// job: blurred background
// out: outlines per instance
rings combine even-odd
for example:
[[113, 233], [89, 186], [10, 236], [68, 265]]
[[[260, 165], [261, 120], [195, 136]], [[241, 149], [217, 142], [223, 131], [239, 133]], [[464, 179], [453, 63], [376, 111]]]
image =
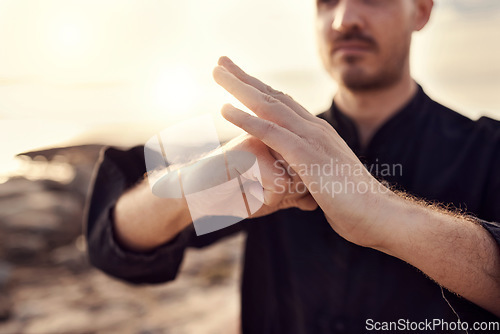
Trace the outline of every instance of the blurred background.
[[[212, 81], [211, 72], [219, 56], [227, 55], [249, 72], [292, 96], [315, 114], [328, 108], [336, 86], [324, 73], [316, 53], [314, 30], [315, 1], [309, 0], [248, 0], [182, 1], [160, 0], [0, 0], [0, 333], [235, 333], [238, 325], [239, 309], [238, 284], [243, 236], [238, 236], [202, 251], [189, 250], [179, 279], [166, 286], [132, 287], [109, 278], [89, 267], [85, 255], [85, 241], [81, 235], [82, 215], [90, 178], [99, 151], [104, 144], [125, 147], [140, 144], [170, 124], [205, 112], [213, 115], [222, 141], [240, 133], [219, 115], [220, 106], [227, 101], [240, 105]], [[500, 119], [500, 2], [496, 0], [437, 0], [430, 24], [415, 36], [412, 52], [412, 74], [431, 97], [472, 118], [482, 115]]]

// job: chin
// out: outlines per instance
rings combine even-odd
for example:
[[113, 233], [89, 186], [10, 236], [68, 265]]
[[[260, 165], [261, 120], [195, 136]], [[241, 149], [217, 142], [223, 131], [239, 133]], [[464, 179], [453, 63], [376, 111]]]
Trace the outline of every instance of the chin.
[[352, 69], [352, 67], [347, 69], [343, 69], [338, 73], [333, 73], [332, 75], [335, 80], [340, 85], [350, 89], [351, 90], [363, 90], [372, 89], [378, 80], [371, 75], [369, 75], [365, 69], [357, 67]]
[[359, 75], [355, 74], [357, 75], [346, 75], [342, 76], [341, 81], [340, 83], [344, 86], [351, 89], [352, 90], [365, 90], [373, 88], [376, 84], [375, 80], [363, 75]]
[[338, 73], [333, 75], [333, 77], [339, 85], [344, 87], [352, 91], [362, 91], [377, 90], [391, 86], [400, 78], [400, 73], [371, 73], [366, 69], [359, 66], [355, 66], [343, 70]]

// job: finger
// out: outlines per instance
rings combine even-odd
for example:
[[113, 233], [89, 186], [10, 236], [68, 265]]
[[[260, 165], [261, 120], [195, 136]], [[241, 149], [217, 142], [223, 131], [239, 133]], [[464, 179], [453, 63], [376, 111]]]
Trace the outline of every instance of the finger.
[[301, 145], [301, 138], [294, 133], [284, 128], [279, 125], [268, 120], [253, 116], [236, 108], [229, 104], [223, 106], [221, 112], [223, 117], [227, 120], [248, 133], [259, 139], [266, 145], [280, 154], [286, 159], [290, 154], [298, 149]]
[[217, 66], [213, 73], [215, 81], [240, 101], [258, 116], [264, 119], [271, 121], [296, 133], [300, 133], [304, 131], [304, 122], [309, 122], [299, 116], [291, 109], [276, 99], [271, 96], [261, 92], [254, 87], [243, 82], [236, 77], [221, 66]]
[[316, 121], [317, 117], [310, 113], [290, 96], [274, 89], [273, 88], [254, 77], [249, 75], [245, 72], [227, 57], [221, 57], [217, 63], [225, 68], [236, 77], [245, 83], [256, 88], [256, 89], [265, 94], [267, 94], [277, 99], [297, 113], [297, 114], [305, 119], [312, 121]]
[[[252, 187], [258, 186], [262, 189], [271, 191], [272, 192], [277, 192], [285, 187], [290, 178], [287, 174], [283, 175], [283, 171], [276, 166], [275, 161], [271, 155], [261, 155], [257, 157], [258, 167], [256, 171], [253, 167], [248, 169], [248, 164], [242, 164], [237, 160], [241, 153], [233, 157], [229, 156], [228, 163], [230, 174], [239, 177], [243, 184]], [[280, 178], [276, 176], [280, 174]]]

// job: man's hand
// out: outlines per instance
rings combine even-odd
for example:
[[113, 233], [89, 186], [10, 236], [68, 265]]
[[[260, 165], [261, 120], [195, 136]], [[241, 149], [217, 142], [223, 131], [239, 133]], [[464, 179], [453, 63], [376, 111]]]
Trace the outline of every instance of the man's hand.
[[[254, 218], [267, 215], [279, 210], [295, 207], [308, 211], [315, 210], [318, 206], [316, 202], [300, 179], [295, 173], [289, 174], [290, 168], [281, 156], [258, 139], [248, 134], [244, 134], [233, 139], [221, 147], [190, 163], [182, 165], [173, 165], [168, 169], [149, 176], [155, 195], [164, 198], [178, 198], [216, 187], [236, 178], [241, 181], [249, 208], [250, 218]], [[196, 201], [192, 201], [190, 205], [195, 207], [197, 213], [209, 215], [228, 214], [228, 208], [234, 205], [234, 198], [239, 196], [232, 187], [220, 187], [210, 196], [204, 196]], [[178, 187], [181, 179], [182, 190]], [[257, 162], [258, 170], [254, 167]], [[237, 215], [242, 213], [233, 212]]]
[[[258, 139], [245, 133], [222, 146], [226, 156], [230, 156], [231, 152], [237, 152], [241, 151], [251, 153], [256, 156], [260, 171], [261, 180], [259, 180], [263, 189], [263, 198], [256, 198], [259, 202], [263, 203], [262, 207], [250, 217], [253, 218], [267, 215], [279, 210], [294, 207], [307, 211], [314, 210], [319, 206], [304, 186], [304, 191], [297, 191], [297, 189], [303, 190], [296, 185], [302, 181], [295, 175], [289, 175], [285, 160], [281, 156]], [[233, 159], [229, 159], [229, 170], [235, 170], [242, 174], [245, 170], [239, 167], [240, 161]]]
[[[439, 284], [473, 302], [500, 317], [500, 255], [498, 246], [490, 234], [473, 219], [447, 212], [391, 192], [371, 176], [348, 146], [328, 123], [313, 116], [288, 96], [276, 91], [242, 71], [227, 58], [222, 57], [213, 73], [216, 81], [258, 116], [254, 117], [229, 105], [223, 106], [222, 113], [226, 119], [259, 139], [282, 156], [297, 173], [321, 208], [332, 227], [339, 235], [356, 244], [377, 249], [411, 264], [433, 279]], [[333, 171], [320, 168], [333, 164]], [[340, 185], [335, 189], [334, 184]]]
[[357, 157], [339, 135], [327, 122], [312, 115], [290, 97], [269, 87], [257, 79], [248, 75], [227, 58], [222, 56], [213, 74], [216, 82], [233, 95], [259, 117], [254, 117], [230, 105], [225, 105], [221, 112], [226, 119], [260, 140], [283, 157], [304, 183], [325, 214], [332, 227], [345, 238], [360, 245], [374, 247], [380, 244], [390, 230], [383, 226], [375, 226], [366, 218], [368, 207], [372, 218], [374, 213], [372, 204], [378, 200], [378, 195], [387, 192], [386, 188], [381, 184], [366, 170]]

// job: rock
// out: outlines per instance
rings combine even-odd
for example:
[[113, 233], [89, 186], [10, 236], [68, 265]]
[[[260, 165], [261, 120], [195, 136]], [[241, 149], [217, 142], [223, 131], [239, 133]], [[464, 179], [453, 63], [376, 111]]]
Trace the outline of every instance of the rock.
[[2, 240], [2, 246], [4, 255], [7, 260], [12, 263], [28, 264], [43, 259], [48, 247], [47, 243], [42, 236], [33, 235], [18, 233], [14, 234], [11, 234], [7, 240]]
[[7, 198], [14, 197], [28, 193], [34, 193], [42, 191], [44, 188], [43, 183], [39, 181], [33, 181], [17, 177], [19, 178], [13, 178], [2, 184], [0, 184], [0, 198], [2, 201]]
[[0, 322], [3, 322], [7, 320], [11, 317], [11, 312], [12, 304], [10, 299], [6, 293], [5, 291], [1, 291], [4, 289], [0, 289]]
[[4, 286], [6, 285], [10, 278], [12, 270], [12, 266], [10, 265], [6, 262], [0, 261], [0, 289]]
[[39, 191], [40, 192], [26, 193], [24, 195], [3, 199], [0, 202], [0, 218], [4, 218], [8, 216], [21, 213], [29, 210], [50, 211], [59, 210], [57, 211], [73, 212], [80, 211], [83, 205], [69, 193], [61, 192]]
[[[227, 239], [207, 248], [203, 252], [193, 249], [187, 251], [181, 272], [176, 280], [167, 284], [144, 286], [132, 286], [116, 280], [96, 270], [89, 270], [75, 273], [71, 268], [73, 261], [78, 261], [79, 255], [84, 249], [81, 244], [83, 239], [50, 251], [50, 260], [43, 266], [13, 266], [9, 294], [12, 302], [8, 320], [0, 324], [0, 333], [18, 334], [97, 333], [149, 334], [164, 333], [188, 334], [195, 333], [238, 333], [239, 306], [238, 285], [239, 261], [233, 261], [241, 258], [243, 237], [239, 236]], [[205, 277], [212, 275], [225, 277], [215, 282]], [[207, 269], [213, 266], [216, 273], [207, 274]], [[227, 266], [232, 267], [233, 275], [229, 274]]]
[[15, 214], [22, 213], [28, 209], [33, 210], [49, 210], [53, 208], [59, 198], [56, 194], [55, 194], [42, 191], [38, 192], [27, 192], [22, 195], [16, 196], [12, 196], [8, 198], [3, 199], [0, 202], [0, 214], [2, 218]]
[[4, 323], [0, 323], [0, 333], [13, 334], [18, 334], [23, 333], [22, 327], [23, 328], [24, 327], [22, 324], [14, 322], [10, 322], [9, 320], [9, 322], [2, 324]]
[[84, 145], [80, 146], [55, 148], [46, 150], [29, 152], [24, 153], [21, 155], [32, 159], [41, 156], [45, 157], [49, 161], [56, 161], [68, 163], [75, 169], [75, 175], [72, 181], [65, 188], [75, 194], [77, 194], [83, 199], [86, 195], [88, 191], [89, 182], [91, 178], [94, 166], [98, 158], [103, 145]]
[[[40, 251], [48, 246], [48, 249], [54, 249], [72, 242], [82, 233], [83, 202], [78, 196], [66, 191], [40, 191], [35, 193], [30, 193], [13, 197], [0, 201], [0, 255], [5, 252], [7, 247], [12, 256], [13, 250], [17, 257], [31, 257], [26, 254], [32, 254], [32, 250]], [[10, 240], [10, 235], [22, 233], [27, 236], [27, 246], [20, 248]], [[39, 242], [34, 242], [34, 237], [43, 237], [43, 245]], [[23, 243], [17, 237], [16, 243]], [[17, 253], [22, 250], [22, 256]], [[30, 251], [25, 252], [26, 248]]]
[[27, 211], [19, 212], [8, 217], [3, 221], [3, 227], [11, 231], [41, 234], [55, 233], [62, 227], [62, 221], [61, 217], [49, 211], [39, 210], [29, 210], [27, 207]]
[[46, 315], [45, 317], [37, 319], [33, 319], [24, 331], [25, 334], [45, 334], [68, 333], [88, 333], [88, 328], [92, 327], [93, 319], [92, 315], [90, 313], [83, 310], [67, 310], [62, 314], [59, 312], [54, 312]]
[[60, 247], [54, 250], [50, 254], [50, 259], [53, 264], [57, 266], [63, 266], [71, 270], [72, 272], [77, 273], [81, 272], [90, 268], [90, 264], [88, 262], [86, 254], [77, 247], [76, 242], [66, 246]]
[[166, 285], [144, 286], [132, 286], [109, 277], [89, 266], [86, 257], [85, 240], [81, 235], [84, 198], [88, 188], [91, 173], [101, 146], [53, 149], [25, 154], [42, 163], [56, 160], [60, 163], [67, 163], [74, 167], [75, 177], [68, 184], [56, 178], [34, 181], [18, 178], [0, 185], [0, 259], [5, 259], [8, 263], [0, 261], [0, 318], [7, 319], [0, 323], [0, 333], [16, 334], [97, 333], [149, 334], [164, 333], [233, 333], [237, 332], [239, 314], [238, 277], [244, 237], [229, 238], [203, 250], [188, 249], [177, 280]]
[[9, 281], [11, 277], [12, 267], [7, 263], [2, 261], [0, 264], [0, 322], [6, 321], [10, 318], [12, 305], [9, 297], [6, 290], [7, 288], [6, 286]]

